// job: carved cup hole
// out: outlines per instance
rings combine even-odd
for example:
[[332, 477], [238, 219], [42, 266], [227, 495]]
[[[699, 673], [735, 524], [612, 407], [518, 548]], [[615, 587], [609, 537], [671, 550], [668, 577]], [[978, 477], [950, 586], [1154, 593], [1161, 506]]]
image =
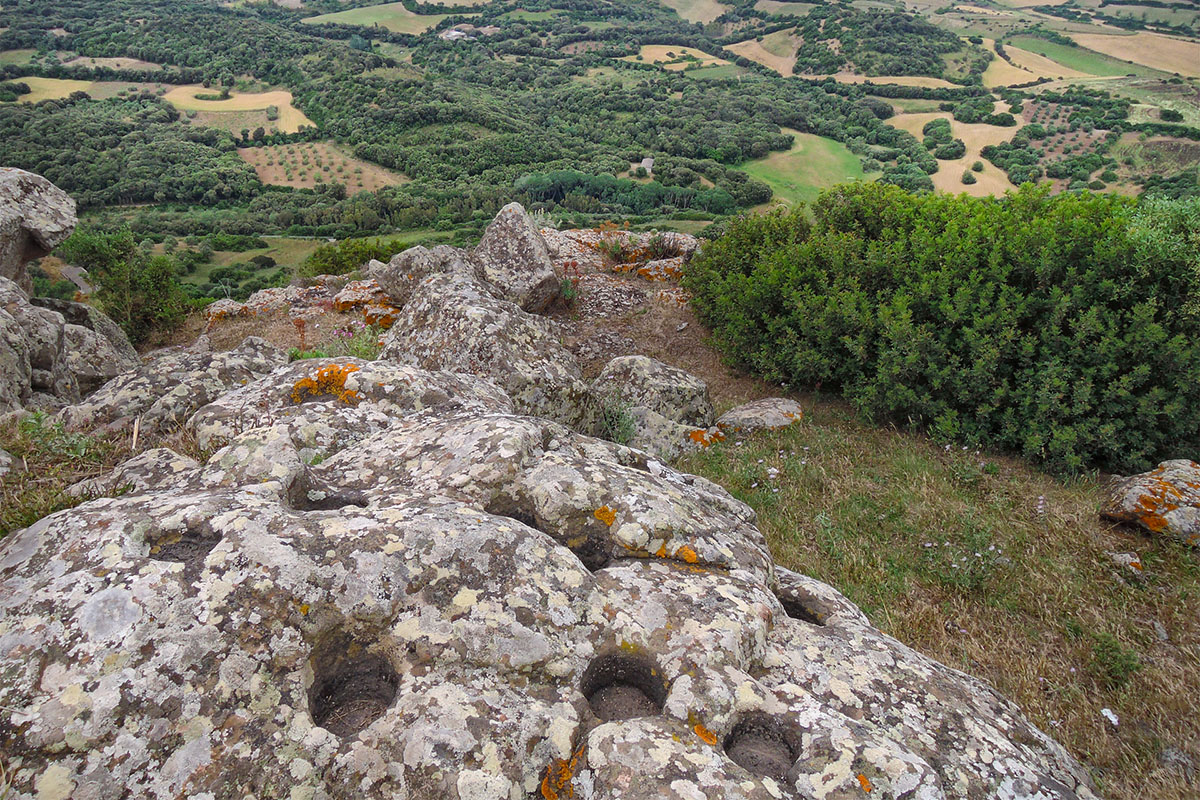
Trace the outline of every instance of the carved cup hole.
[[778, 598], [787, 616], [816, 626], [825, 627], [825, 615], [820, 612], [810, 598], [791, 595], [783, 595]]
[[314, 680], [309, 693], [310, 710], [315, 723], [341, 737], [354, 736], [382, 716], [396, 698], [399, 676], [388, 660], [379, 654], [369, 653], [361, 643], [339, 637], [325, 645], [313, 657]]
[[289, 505], [295, 510], [303, 512], [320, 511], [335, 511], [348, 506], [365, 507], [367, 504], [365, 495], [358, 491], [346, 491], [323, 485], [304, 474], [293, 483], [288, 495]]
[[586, 670], [581, 681], [581, 691], [587, 698], [594, 714], [603, 721], [620, 720], [659, 715], [666, 698], [667, 686], [661, 671], [651, 659], [644, 657], [612, 654], [596, 658]]
[[190, 580], [198, 576], [203, 568], [205, 559], [211, 551], [221, 540], [222, 536], [218, 533], [211, 533], [195, 528], [189, 528], [181, 532], [166, 532], [150, 547], [150, 557], [157, 560], [184, 564], [184, 575]]
[[[570, 539], [566, 542], [567, 546], [580, 560], [589, 572], [595, 572], [609, 565], [612, 560], [607, 542], [597, 540], [585, 535], [575, 539]], [[514, 501], [496, 498], [484, 508], [490, 514], [506, 517], [512, 519], [561, 541], [543, 528], [529, 509], [519, 507]]]
[[778, 718], [763, 714], [755, 714], [741, 720], [733, 729], [724, 742], [724, 750], [729, 758], [752, 774], [785, 780], [799, 754], [799, 740], [794, 730]]

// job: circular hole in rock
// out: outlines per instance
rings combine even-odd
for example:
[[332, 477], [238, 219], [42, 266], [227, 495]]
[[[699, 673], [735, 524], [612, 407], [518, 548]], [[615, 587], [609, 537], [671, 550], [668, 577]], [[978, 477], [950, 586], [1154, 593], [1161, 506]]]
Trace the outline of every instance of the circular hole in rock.
[[313, 511], [333, 511], [349, 506], [366, 507], [366, 497], [362, 492], [340, 490], [322, 485], [306, 477], [301, 477], [292, 486], [288, 494], [289, 505], [295, 510], [304, 512]]
[[[585, 537], [580, 540], [569, 540], [567, 546], [580, 560], [589, 572], [595, 572], [607, 566], [612, 560], [607, 543], [603, 541], [598, 541], [590, 537]], [[484, 508], [490, 514], [515, 520], [529, 527], [550, 535], [538, 523], [533, 513], [509, 503], [494, 501]]]
[[221, 535], [194, 528], [188, 528], [181, 533], [171, 532], [164, 533], [157, 542], [151, 545], [150, 557], [157, 560], [184, 564], [184, 575], [191, 579], [198, 576], [203, 567], [206, 557], [221, 540]]
[[660, 670], [651, 658], [618, 654], [610, 654], [595, 659], [584, 672], [580, 687], [596, 717], [604, 721], [620, 720], [657, 715], [661, 712], [667, 693], [667, 685]]
[[778, 598], [787, 616], [817, 626], [824, 627], [823, 615], [816, 609], [814, 604], [807, 598], [790, 595], [778, 596]]
[[757, 714], [746, 717], [737, 723], [724, 742], [724, 750], [729, 758], [752, 774], [785, 780], [799, 753], [799, 740], [793, 729], [778, 718], [763, 714]]
[[399, 683], [399, 676], [388, 660], [379, 654], [370, 652], [359, 642], [339, 637], [323, 646], [313, 657], [314, 680], [309, 693], [310, 710], [315, 723], [341, 737], [353, 736], [363, 730], [382, 715], [394, 701]]

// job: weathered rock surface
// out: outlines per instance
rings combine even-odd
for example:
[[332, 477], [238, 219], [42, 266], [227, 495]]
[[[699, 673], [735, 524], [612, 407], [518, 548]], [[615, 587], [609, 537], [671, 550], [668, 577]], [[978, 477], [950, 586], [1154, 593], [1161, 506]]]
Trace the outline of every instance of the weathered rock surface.
[[713, 424], [714, 412], [706, 384], [700, 379], [684, 371], [647, 356], [619, 356], [608, 363], [593, 383], [593, 391], [597, 397], [618, 399], [631, 406], [642, 406], [678, 423], [695, 427], [706, 428]]
[[[481, 800], [530, 797], [649, 798], [783, 798], [872, 796], [892, 798], [1091, 798], [1081, 767], [988, 686], [921, 656], [872, 629], [859, 611], [829, 586], [773, 567], [751, 510], [706, 481], [680, 474], [627, 448], [584, 437], [548, 420], [499, 414], [421, 412], [304, 469], [303, 493], [271, 480], [198, 489], [195, 467], [164, 452], [141, 458], [145, 492], [92, 501], [9, 536], [0, 550], [0, 733], [15, 797], [301, 796]], [[314, 423], [341, 411], [318, 402], [303, 405]], [[221, 469], [222, 451], [200, 469]]]
[[787, 427], [803, 418], [803, 409], [796, 401], [786, 398], [767, 398], [738, 406], [721, 415], [715, 424], [723, 430], [729, 432], [750, 432], [760, 430], [775, 430]]
[[132, 425], [139, 416], [143, 430], [152, 431], [183, 423], [198, 409], [228, 390], [255, 380], [287, 362], [286, 354], [259, 337], [249, 337], [233, 351], [213, 352], [203, 349], [173, 349], [148, 358], [146, 363], [109, 381], [84, 401], [63, 409], [59, 416], [69, 428], [119, 430]]
[[10, 471], [14, 462], [14, 458], [6, 451], [0, 448], [0, 478]]
[[587, 429], [591, 398], [574, 357], [563, 346], [553, 321], [524, 312], [517, 304], [501, 299], [493, 289], [464, 274], [437, 273], [422, 280], [387, 335], [379, 358], [426, 369], [467, 373], [491, 379], [510, 396], [518, 413], [547, 417], [578, 428]]
[[0, 277], [0, 412], [23, 408], [51, 410], [76, 401], [98, 387], [105, 380], [138, 364], [136, 354], [116, 324], [100, 312], [79, 304], [60, 301], [31, 300], [13, 281]]
[[12, 280], [26, 292], [33, 290], [25, 266], [26, 262], [45, 255], [69, 237], [76, 225], [76, 204], [70, 196], [39, 175], [15, 168], [0, 167], [0, 277]]
[[431, 249], [420, 246], [412, 247], [392, 257], [387, 264], [374, 259], [368, 263], [366, 271], [369, 277], [373, 278], [397, 307], [403, 307], [408, 301], [416, 287], [429, 275], [441, 273], [458, 274], [471, 277], [481, 281], [485, 280], [482, 268], [467, 251], [447, 245], [439, 245]]
[[483, 270], [485, 280], [495, 287], [503, 298], [515, 303], [526, 311], [537, 312], [544, 310], [560, 293], [560, 280], [555, 272], [546, 243], [538, 229], [520, 204], [511, 202], [501, 210], [485, 232], [473, 255]]
[[1164, 461], [1151, 471], [1128, 477], [1115, 479], [1100, 510], [1101, 516], [1115, 521], [1139, 526], [1152, 533], [1166, 536], [1191, 546], [1200, 546], [1200, 464], [1186, 459]]

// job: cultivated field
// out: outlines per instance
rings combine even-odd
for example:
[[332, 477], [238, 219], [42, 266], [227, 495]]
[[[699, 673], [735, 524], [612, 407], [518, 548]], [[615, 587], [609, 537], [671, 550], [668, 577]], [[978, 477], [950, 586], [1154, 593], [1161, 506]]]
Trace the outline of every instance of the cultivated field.
[[817, 5], [812, 3], [792, 2], [786, 2], [779, 0], [759, 0], [755, 5], [755, 9], [766, 12], [770, 14], [804, 16]]
[[[677, 71], [683, 70], [693, 64], [698, 64], [702, 67], [720, 66], [730, 64], [727, 61], [694, 48], [670, 45], [644, 45], [639, 52], [641, 62], [660, 65], [665, 69]], [[621, 59], [627, 61], [638, 61], [637, 57], [628, 56]]]
[[[1002, 195], [1006, 190], [1014, 188], [1003, 172], [982, 158], [981, 151], [985, 146], [1010, 141], [1018, 127], [1006, 128], [983, 124], [967, 124], [954, 121], [950, 112], [930, 112], [898, 115], [887, 120], [887, 124], [909, 132], [919, 140], [924, 138], [923, 128], [931, 119], [949, 119], [953, 138], [962, 139], [966, 147], [965, 155], [960, 159], [938, 161], [939, 171], [930, 176], [936, 190], [956, 194], [965, 192], [973, 196]], [[984, 161], [984, 171], [975, 173], [977, 183], [965, 186], [961, 180], [963, 173], [968, 170], [975, 161]]]
[[282, 90], [258, 93], [232, 93], [230, 98], [225, 100], [200, 100], [196, 95], [217, 94], [221, 90], [197, 85], [174, 88], [163, 97], [181, 111], [193, 111], [217, 114], [240, 112], [265, 112], [271, 106], [278, 108], [278, 119], [268, 124], [285, 133], [293, 133], [306, 126], [315, 127], [314, 123], [292, 105], [292, 94]]
[[1042, 55], [1068, 68], [1098, 77], [1113, 76], [1123, 76], [1128, 74], [1149, 75], [1161, 75], [1161, 73], [1140, 65], [1129, 64], [1110, 56], [1082, 47], [1072, 47], [1047, 41], [1037, 37], [1017, 36], [1008, 41], [1022, 49]]
[[777, 198], [789, 204], [813, 201], [823, 189], [851, 180], [862, 180], [865, 176], [859, 158], [840, 143], [834, 140], [789, 129], [783, 129], [796, 137], [791, 150], [772, 153], [764, 158], [749, 162], [741, 167], [747, 174], [768, 184]]
[[134, 58], [118, 57], [96, 57], [76, 56], [62, 62], [65, 66], [82, 67], [106, 67], [117, 69], [161, 70], [163, 65]]
[[793, 75], [793, 68], [796, 62], [797, 41], [792, 30], [781, 30], [765, 36], [761, 42], [753, 39], [727, 46], [730, 51], [768, 67], [783, 76]]
[[848, 72], [839, 72], [828, 76], [816, 75], [802, 76], [809, 78], [822, 79], [826, 77], [833, 77], [837, 82], [856, 84], [869, 81], [877, 85], [888, 84], [938, 88], [951, 88], [957, 85], [943, 79], [924, 76], [866, 76]]
[[1075, 33], [1070, 37], [1082, 46], [1117, 59], [1129, 61], [1166, 72], [1192, 76], [1200, 76], [1200, 43], [1155, 33], [1141, 31], [1134, 34], [1116, 35]]
[[[1008, 57], [1007, 61], [997, 53], [983, 76], [984, 86], [989, 87], [1005, 86], [1026, 83], [1042, 78], [1056, 79], [1087, 78], [1094, 77], [1092, 74], [1072, 69], [1044, 56], [1011, 44], [1004, 44], [1003, 48]], [[984, 45], [995, 52], [993, 40], [984, 39]]]
[[334, 23], [370, 27], [379, 26], [395, 33], [410, 34], [420, 34], [434, 27], [445, 19], [447, 15], [417, 15], [410, 11], [400, 2], [388, 4], [358, 8], [306, 18], [301, 21], [310, 24]]
[[404, 176], [346, 154], [332, 143], [322, 142], [243, 148], [238, 149], [239, 155], [254, 167], [259, 179], [264, 183], [310, 189], [320, 183], [340, 183], [346, 186], [348, 195], [363, 191], [370, 191], [407, 182]]
[[664, 5], [675, 10], [678, 15], [684, 19], [693, 22], [705, 23], [710, 22], [728, 11], [728, 7], [714, 0], [662, 0]]
[[32, 91], [28, 94], [19, 97], [19, 102], [33, 103], [51, 99], [62, 99], [77, 91], [87, 92], [94, 84], [90, 81], [46, 78], [35, 76], [27, 76], [17, 80], [28, 85]]

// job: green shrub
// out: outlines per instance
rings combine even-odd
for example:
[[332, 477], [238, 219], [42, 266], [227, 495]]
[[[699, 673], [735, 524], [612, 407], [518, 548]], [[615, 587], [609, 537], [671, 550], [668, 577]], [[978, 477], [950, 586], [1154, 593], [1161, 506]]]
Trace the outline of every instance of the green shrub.
[[636, 431], [635, 422], [629, 411], [628, 404], [621, 399], [611, 398], [600, 402], [597, 411], [596, 433], [600, 438], [620, 444], [626, 444], [631, 441]]
[[1058, 195], [1027, 186], [1003, 199], [912, 195], [888, 186], [858, 183], [824, 192], [812, 209], [816, 224], [807, 223], [804, 212], [734, 220], [723, 238], [709, 244], [689, 265], [684, 284], [695, 293], [694, 308], [712, 329], [715, 341], [732, 359], [772, 380], [841, 391], [863, 414], [921, 427], [942, 438], [1017, 452], [1055, 471], [1070, 472], [1096, 467], [1123, 472], [1142, 470], [1164, 457], [1184, 457], [1200, 446], [1200, 200], [1132, 200], [1109, 195]]
[[977, 180], [974, 174], [971, 170], [967, 170], [962, 173], [961, 182], [965, 185], [970, 185], [975, 184]]
[[1125, 646], [1111, 634], [1102, 632], [1096, 635], [1093, 647], [1092, 669], [1104, 683], [1113, 688], [1118, 688], [1125, 685], [1135, 673], [1141, 669], [1142, 665], [1135, 651]]

